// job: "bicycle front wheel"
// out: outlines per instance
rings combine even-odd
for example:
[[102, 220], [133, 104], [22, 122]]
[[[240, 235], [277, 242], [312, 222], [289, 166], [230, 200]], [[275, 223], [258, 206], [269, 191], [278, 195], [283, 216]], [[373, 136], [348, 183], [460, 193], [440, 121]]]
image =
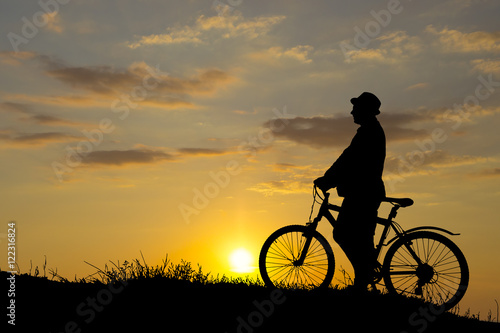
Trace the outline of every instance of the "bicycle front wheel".
[[[423, 231], [409, 234], [397, 240], [389, 249], [384, 260], [383, 271], [385, 285], [389, 292], [395, 293], [406, 296], [416, 296], [441, 307], [445, 310], [449, 310], [461, 300], [468, 286], [469, 280], [469, 270], [465, 257], [457, 246], [450, 240], [444, 236], [433, 232]], [[414, 255], [419, 258], [418, 263]]]
[[[261, 275], [264, 282], [268, 287], [303, 289], [312, 289], [320, 287], [327, 287], [330, 283], [333, 277], [335, 264], [333, 252], [328, 242], [319, 232], [308, 230], [306, 226], [296, 225], [290, 225], [277, 230], [266, 240], [261, 250], [259, 258], [259, 266]], [[309, 237], [311, 241], [302, 264], [299, 259], [301, 256], [307, 243]]]

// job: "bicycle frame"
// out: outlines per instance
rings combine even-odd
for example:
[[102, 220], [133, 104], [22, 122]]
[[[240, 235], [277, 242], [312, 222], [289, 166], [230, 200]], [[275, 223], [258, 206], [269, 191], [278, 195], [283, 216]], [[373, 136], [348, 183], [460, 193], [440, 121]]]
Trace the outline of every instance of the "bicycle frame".
[[[387, 218], [377, 217], [377, 223], [384, 226], [380, 239], [375, 247], [375, 257], [378, 262], [383, 247], [388, 245], [410, 233], [421, 230], [435, 230], [452, 235], [459, 235], [442, 228], [430, 226], [423, 226], [410, 229], [406, 231], [401, 228], [393, 219], [397, 216], [398, 211], [402, 206], [396, 203], [389, 202], [393, 205]], [[319, 209], [318, 214], [314, 220], [307, 225], [313, 230], [316, 230], [318, 224], [324, 216], [335, 229], [337, 222], [331, 212], [331, 210], [339, 212], [341, 207], [336, 205], [330, 204], [328, 200], [330, 195], [330, 193], [323, 191], [324, 197], [323, 201]], [[304, 261], [312, 238], [306, 236], [306, 243], [299, 259], [297, 260], [297, 264], [302, 264]], [[421, 260], [414, 252], [409, 244], [406, 246], [411, 256], [416, 260], [417, 264], [421, 264]], [[396, 235], [386, 243], [384, 243], [391, 230], [392, 229]]]
[[[401, 207], [397, 205], [394, 205], [387, 219], [377, 217], [377, 223], [385, 226], [378, 244], [375, 248], [376, 252], [376, 259], [378, 260], [380, 256], [381, 250], [383, 246], [391, 227], [397, 235], [392, 239], [396, 239], [402, 236], [402, 233], [397, 229], [393, 223], [393, 219], [397, 214], [397, 210]], [[330, 204], [328, 201], [330, 194], [331, 193], [323, 192], [324, 198], [322, 203], [319, 209], [318, 214], [314, 220], [309, 224], [310, 228], [315, 230], [318, 224], [323, 217], [327, 219], [334, 229], [337, 223], [337, 222], [333, 215], [331, 214], [330, 210], [340, 212], [341, 207], [336, 205]], [[304, 250], [301, 255], [299, 259], [298, 263], [303, 263], [308, 248], [310, 244], [310, 238], [307, 238], [304, 246]]]

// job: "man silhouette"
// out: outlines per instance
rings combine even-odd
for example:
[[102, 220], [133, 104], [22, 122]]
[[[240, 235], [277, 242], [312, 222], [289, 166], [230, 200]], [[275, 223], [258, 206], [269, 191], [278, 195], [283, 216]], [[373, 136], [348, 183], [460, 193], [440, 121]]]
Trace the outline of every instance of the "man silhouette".
[[374, 257], [374, 243], [373, 239], [375, 231], [377, 214], [381, 201], [385, 196], [385, 188], [382, 178], [386, 149], [385, 134], [376, 117], [380, 112], [381, 101], [373, 94], [368, 92], [363, 92], [359, 97], [350, 99], [353, 105], [352, 114], [355, 123], [360, 125], [356, 134], [349, 145], [323, 176], [314, 181], [315, 185], [324, 191], [336, 187], [339, 196], [344, 197], [337, 221], [338, 223], [333, 232], [335, 241], [340, 245], [353, 266], [355, 275], [354, 286], [360, 290], [366, 290], [368, 285], [373, 281]]

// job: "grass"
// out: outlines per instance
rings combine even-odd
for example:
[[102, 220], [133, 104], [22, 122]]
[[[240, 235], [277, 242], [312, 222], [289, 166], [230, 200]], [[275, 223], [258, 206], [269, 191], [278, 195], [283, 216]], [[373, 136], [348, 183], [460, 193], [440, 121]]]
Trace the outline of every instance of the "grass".
[[[251, 332], [307, 331], [316, 332], [333, 322], [375, 332], [385, 332], [418, 331], [425, 328], [425, 332], [437, 332], [447, 327], [467, 328], [473, 331], [495, 332], [500, 327], [485, 327], [486, 323], [479, 321], [481, 314], [473, 315], [468, 309], [463, 316], [458, 316], [459, 308], [439, 316], [437, 321], [424, 321], [418, 313], [429, 306], [417, 299], [404, 299], [390, 295], [370, 293], [366, 295], [353, 295], [348, 287], [353, 281], [342, 267], [336, 287], [321, 291], [283, 290], [281, 298], [274, 297], [276, 292], [264, 286], [261, 280], [248, 277], [230, 277], [205, 273], [200, 265], [194, 266], [189, 262], [173, 263], [167, 256], [156, 266], [148, 265], [141, 252], [141, 258], [129, 261], [109, 261], [102, 269], [88, 262], [96, 271], [87, 277], [70, 280], [59, 275], [56, 270], [48, 269], [45, 261], [42, 270], [30, 267], [28, 274], [21, 274], [16, 279], [16, 301], [18, 305], [18, 322], [27, 324], [29, 329], [64, 332], [67, 324], [73, 322], [81, 332], [120, 331], [145, 331], [146, 325], [155, 328], [160, 326], [181, 327], [186, 331]], [[486, 319], [491, 322], [497, 320], [490, 311]], [[244, 327], [243, 322], [258, 324]], [[285, 301], [272, 303], [277, 298]], [[413, 325], [408, 324], [413, 315]]]
[[[85, 261], [85, 263], [96, 269], [96, 272], [84, 278], [77, 279], [75, 276], [74, 282], [85, 283], [100, 283], [104, 284], [115, 283], [122, 281], [156, 279], [162, 279], [168, 281], [180, 281], [203, 285], [228, 284], [254, 286], [263, 286], [263, 282], [259, 279], [255, 280], [249, 277], [239, 277], [235, 278], [217, 274], [215, 277], [210, 273], [204, 273], [201, 265], [197, 264], [196, 270], [189, 261], [181, 260], [179, 264], [174, 264], [166, 255], [161, 264], [154, 266], [148, 265], [141, 252], [141, 259], [135, 259], [131, 261], [117, 262], [110, 261], [102, 269], [90, 263]], [[49, 270], [52, 276], [51, 279], [62, 282], [69, 283], [69, 280], [57, 274], [57, 270]], [[34, 273], [39, 271], [37, 266]]]

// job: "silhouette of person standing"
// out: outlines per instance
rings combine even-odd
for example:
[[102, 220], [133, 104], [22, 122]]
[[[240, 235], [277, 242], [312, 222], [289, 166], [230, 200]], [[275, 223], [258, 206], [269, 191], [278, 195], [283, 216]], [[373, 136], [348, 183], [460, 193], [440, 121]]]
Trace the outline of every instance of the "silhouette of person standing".
[[338, 217], [338, 223], [333, 232], [335, 241], [340, 245], [353, 266], [355, 275], [354, 285], [357, 289], [366, 290], [368, 285], [373, 281], [374, 257], [374, 243], [373, 239], [375, 231], [377, 214], [381, 201], [385, 196], [385, 188], [382, 178], [386, 149], [386, 143], [384, 131], [376, 117], [380, 112], [381, 101], [373, 94], [368, 92], [363, 92], [359, 97], [350, 99], [353, 105], [352, 114], [355, 123], [360, 125], [359, 129], [349, 145], [323, 176], [314, 181], [315, 185], [324, 191], [336, 187], [339, 196], [344, 197]]

